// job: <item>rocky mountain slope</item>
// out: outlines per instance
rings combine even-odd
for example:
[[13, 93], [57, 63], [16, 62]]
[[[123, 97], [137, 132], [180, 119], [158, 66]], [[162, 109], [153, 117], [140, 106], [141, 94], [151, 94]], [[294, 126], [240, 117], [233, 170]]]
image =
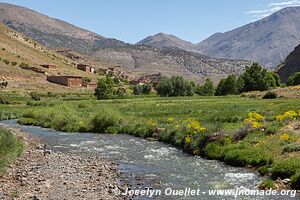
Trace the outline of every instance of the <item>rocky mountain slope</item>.
[[88, 52], [91, 48], [96, 47], [110, 47], [126, 45], [124, 42], [113, 39], [107, 38], [86, 30], [80, 28], [58, 19], [51, 18], [45, 15], [41, 14], [29, 9], [22, 7], [4, 3], [0, 3], [0, 22], [5, 24], [11, 28], [28, 36], [34, 39], [44, 45], [51, 48], [73, 48], [78, 51], [83, 52]]
[[290, 76], [296, 72], [300, 72], [300, 45], [296, 47], [294, 51], [289, 54], [284, 63], [280, 66], [278, 70], [278, 74], [279, 74], [281, 79], [284, 83], [288, 80], [289, 76]]
[[255, 61], [269, 68], [274, 68], [283, 61], [290, 52], [295, 48], [296, 44], [299, 44], [300, 38], [300, 7], [291, 7], [289, 8], [285, 8], [263, 19], [228, 32], [215, 34], [203, 41], [197, 44], [196, 45], [197, 50], [206, 55], [217, 57], [235, 59], [243, 59]]
[[[67, 48], [92, 57], [95, 59], [117, 65], [121, 65], [129, 69], [138, 74], [147, 74], [161, 72], [165, 75], [182, 75], [193, 80], [200, 81], [207, 77], [217, 80], [221, 77], [223, 77], [230, 73], [241, 73], [245, 66], [250, 63], [247, 61], [240, 61], [221, 59], [216, 59], [176, 48], [161, 49], [140, 45], [131, 45], [118, 40], [106, 38], [91, 32], [74, 26], [70, 24], [38, 13], [26, 8], [8, 4], [0, 3], [0, 22], [4, 23], [8, 26], [30, 37], [49, 48]], [[170, 36], [174, 43], [179, 41]], [[180, 44], [186, 43], [181, 41]]]
[[191, 51], [196, 51], [193, 43], [183, 40], [171, 34], [159, 33], [158, 34], [151, 36], [149, 36], [142, 40], [136, 43], [138, 45], [146, 45], [158, 48], [171, 47], [175, 47], [186, 50]]
[[[47, 74], [54, 75], [72, 75], [86, 77], [90, 77], [96, 79], [98, 76], [94, 74], [84, 72], [77, 69], [74, 61], [55, 52], [47, 48], [35, 41], [15, 31], [0, 23], [0, 81], [7, 81], [8, 85], [7, 89], [20, 90], [24, 90], [28, 91], [32, 90], [49, 91], [61, 91], [70, 92], [70, 88], [50, 83], [46, 80]], [[41, 64], [52, 64], [57, 66], [57, 68], [51, 70], [40, 67]], [[20, 63], [25, 63], [29, 67], [21, 67]]]

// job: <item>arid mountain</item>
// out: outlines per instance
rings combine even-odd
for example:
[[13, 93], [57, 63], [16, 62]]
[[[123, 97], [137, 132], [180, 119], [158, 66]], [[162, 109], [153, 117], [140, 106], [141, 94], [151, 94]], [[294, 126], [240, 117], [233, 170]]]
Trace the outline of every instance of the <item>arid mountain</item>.
[[[200, 81], [206, 78], [211, 78], [216, 81], [222, 77], [232, 73], [240, 74], [249, 63], [248, 61], [241, 61], [221, 59], [217, 59], [190, 52], [175, 47], [162, 49], [141, 45], [131, 45], [121, 41], [113, 39], [109, 39], [57, 19], [54, 19], [26, 8], [8, 4], [0, 3], [0, 20], [8, 26], [15, 30], [24, 34], [32, 38], [47, 47], [56, 49], [63, 48], [71, 49], [80, 53], [90, 56], [94, 59], [105, 62], [126, 67], [137, 74], [148, 74], [160, 72], [164, 75], [182, 75], [188, 78], [196, 81]], [[174, 42], [179, 42], [172, 37], [168, 37]], [[180, 44], [185, 43], [181, 41]]]
[[158, 34], [151, 36], [149, 36], [142, 40], [136, 43], [138, 45], [146, 45], [158, 48], [171, 47], [175, 47], [186, 50], [191, 51], [196, 51], [193, 43], [183, 40], [171, 34], [159, 33]]
[[104, 48], [118, 46], [127, 45], [126, 43], [113, 39], [107, 38], [86, 30], [80, 28], [58, 19], [51, 18], [45, 15], [41, 14], [29, 9], [22, 7], [4, 3], [0, 3], [0, 22], [5, 24], [11, 28], [28, 36], [34, 39], [44, 45], [51, 48], [71, 48], [78, 51], [83, 52], [89, 52], [91, 48], [99, 47], [99, 46]]
[[222, 58], [239, 59], [244, 59], [257, 62], [269, 68], [274, 68], [283, 61], [290, 52], [295, 48], [296, 44], [299, 44], [300, 38], [300, 7], [292, 7], [288, 8], [285, 8], [263, 19], [228, 32], [215, 34], [200, 43], [196, 44], [198, 50], [205, 55]]
[[289, 54], [284, 63], [280, 66], [279, 65], [278, 74], [279, 74], [282, 81], [283, 82], [285, 83], [288, 80], [289, 76], [290, 76], [296, 72], [300, 72], [300, 45], [296, 47], [294, 51]]
[[[30, 92], [31, 90], [48, 91], [58, 91], [71, 92], [70, 88], [56, 84], [50, 83], [46, 80], [47, 75], [72, 75], [76, 76], [89, 77], [96, 80], [98, 76], [96, 74], [88, 73], [78, 70], [74, 61], [51, 50], [22, 34], [15, 31], [0, 23], [0, 81], [7, 81], [8, 85], [7, 89], [20, 90]], [[49, 64], [58, 66], [52, 69], [47, 69], [40, 66], [40, 65]], [[87, 89], [80, 88], [72, 89], [72, 91], [84, 91]], [[25, 63], [22, 66], [21, 63]]]

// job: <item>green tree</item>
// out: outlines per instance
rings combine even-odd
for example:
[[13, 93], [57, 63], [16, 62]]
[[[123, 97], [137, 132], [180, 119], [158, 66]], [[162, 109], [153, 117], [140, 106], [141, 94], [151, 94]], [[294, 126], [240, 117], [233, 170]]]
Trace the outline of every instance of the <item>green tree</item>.
[[243, 86], [243, 80], [240, 78], [234, 75], [229, 75], [226, 79], [222, 79], [219, 83], [216, 90], [216, 94], [217, 96], [226, 95], [234, 95], [239, 94], [240, 91]]
[[273, 82], [275, 82], [276, 81], [274, 77], [270, 76], [270, 74], [267, 70], [262, 68], [258, 63], [254, 63], [249, 67], [246, 68], [246, 70], [242, 76], [244, 82], [244, 86], [242, 90], [243, 92], [254, 91], [265, 91], [269, 89], [271, 87], [277, 84]]
[[111, 97], [113, 93], [114, 83], [114, 79], [113, 81], [110, 77], [107, 77], [99, 79], [97, 83], [97, 87], [94, 94], [98, 100], [101, 99], [107, 99]]
[[192, 82], [184, 80], [183, 77], [177, 76], [173, 76], [170, 78], [166, 78], [168, 77], [163, 78], [158, 84], [156, 89], [158, 94], [163, 97], [170, 96], [191, 96], [194, 94], [194, 90], [195, 84]]
[[195, 91], [196, 94], [203, 96], [213, 96], [215, 92], [215, 89], [213, 83], [210, 79], [206, 79], [206, 80], [204, 84], [205, 85], [198, 85]]
[[296, 72], [298, 73], [294, 73], [293, 75], [288, 78], [287, 85], [289, 86], [300, 85], [300, 72]]
[[141, 85], [134, 85], [133, 88], [133, 94], [136, 95], [140, 95], [142, 93], [142, 89]]
[[133, 86], [133, 93], [134, 95], [149, 94], [151, 92], [152, 86], [149, 84], [145, 84], [143, 85], [137, 85]]
[[166, 77], [161, 80], [160, 81], [157, 86], [156, 89], [157, 90], [157, 94], [158, 94], [163, 97], [172, 96], [173, 92], [173, 85], [170, 79]]
[[151, 92], [152, 86], [149, 84], [146, 84], [142, 85], [142, 93], [145, 94], [149, 94]]

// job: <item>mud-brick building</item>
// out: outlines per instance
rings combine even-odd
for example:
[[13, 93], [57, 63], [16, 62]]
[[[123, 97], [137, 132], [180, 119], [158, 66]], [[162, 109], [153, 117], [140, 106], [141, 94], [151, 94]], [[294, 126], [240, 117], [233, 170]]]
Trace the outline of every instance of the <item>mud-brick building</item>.
[[39, 65], [42, 67], [48, 69], [55, 69], [56, 67], [56, 65], [50, 64], [42, 64], [44, 65]]
[[76, 76], [49, 76], [47, 77], [47, 81], [49, 81], [49, 82], [58, 84], [70, 87], [82, 87], [83, 80], [82, 77]]
[[77, 67], [77, 69], [87, 72], [94, 73], [95, 71], [96, 70], [92, 67], [88, 65], [84, 64], [78, 64]]
[[95, 89], [97, 87], [97, 83], [93, 82], [83, 82], [82, 85], [82, 87], [90, 88]]

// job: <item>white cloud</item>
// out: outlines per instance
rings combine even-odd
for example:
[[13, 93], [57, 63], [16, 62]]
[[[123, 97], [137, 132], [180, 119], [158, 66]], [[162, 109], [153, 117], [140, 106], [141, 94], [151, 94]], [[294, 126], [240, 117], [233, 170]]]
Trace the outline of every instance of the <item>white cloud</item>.
[[251, 14], [254, 19], [252, 20], [255, 20], [263, 18], [268, 16], [275, 12], [280, 10], [286, 7], [291, 7], [300, 6], [300, 0], [285, 0], [287, 1], [277, 2], [271, 3], [266, 6], [268, 7], [267, 9], [257, 10], [247, 11], [246, 14]]

